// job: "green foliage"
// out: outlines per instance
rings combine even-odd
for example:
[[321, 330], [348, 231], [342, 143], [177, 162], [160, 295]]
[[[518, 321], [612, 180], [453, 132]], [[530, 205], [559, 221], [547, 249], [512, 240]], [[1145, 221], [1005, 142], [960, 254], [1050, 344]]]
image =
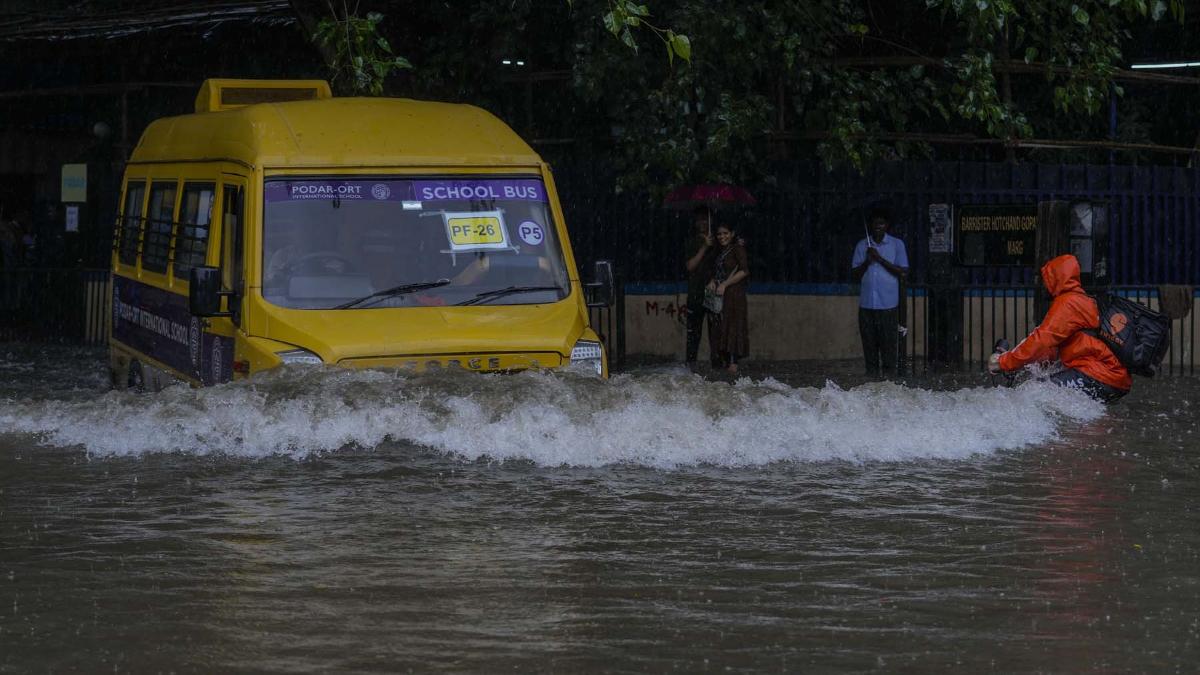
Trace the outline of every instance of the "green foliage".
[[645, 60], [590, 43], [579, 55], [574, 69], [576, 92], [618, 121], [614, 138], [622, 172], [621, 188], [652, 192], [678, 182], [724, 181], [753, 183], [770, 178], [767, 139], [780, 132], [788, 136], [772, 143], [795, 145], [795, 136], [817, 131], [826, 133], [817, 149], [830, 163], [848, 161], [860, 167], [892, 151], [875, 140], [882, 133], [908, 130], [916, 119], [936, 114], [931, 76], [923, 67], [894, 72], [834, 68], [832, 60], [849, 45], [860, 44], [871, 35], [868, 18], [859, 3], [848, 0], [818, 0], [802, 3], [781, 3], [768, 0], [713, 0], [707, 3], [658, 1], [652, 6], [672, 24], [689, 35], [697, 46], [688, 69], [667, 74], [651, 70]]
[[967, 43], [962, 53], [947, 60], [957, 76], [959, 86], [982, 97], [963, 116], [987, 121], [987, 133], [998, 136], [1014, 136], [1030, 130], [1011, 119], [1012, 110], [986, 92], [995, 92], [994, 78], [989, 76], [990, 70], [977, 67], [981, 52], [992, 52], [999, 44], [1013, 53], [1023, 53], [1025, 62], [1032, 63], [1040, 57], [1047, 80], [1051, 84], [1054, 107], [1058, 113], [1094, 115], [1107, 103], [1113, 74], [1122, 58], [1121, 44], [1129, 38], [1129, 28], [1143, 20], [1157, 21], [1169, 13], [1177, 19], [1182, 19], [1183, 7], [1182, 1], [1148, 3], [1144, 0], [1035, 0], [1019, 3], [999, 1], [925, 0], [930, 8], [940, 10], [948, 19], [946, 26], [965, 31]]
[[1001, 138], [1027, 137], [1032, 135], [1032, 128], [1028, 121], [1012, 104], [1002, 101], [998, 92], [994, 69], [994, 55], [989, 51], [978, 49], [964, 53], [961, 57], [946, 62], [949, 69], [955, 78], [949, 86], [953, 112], [960, 118], [977, 124], [990, 136]]
[[[650, 4], [659, 16], [692, 38], [696, 47], [688, 70], [658, 75], [644, 59], [595, 46], [582, 51], [574, 69], [577, 94], [606, 109], [618, 128], [613, 140], [621, 153], [624, 187], [651, 190], [665, 182], [720, 180], [752, 182], [770, 177], [764, 160], [781, 146], [797, 147], [796, 139], [815, 138], [817, 154], [829, 165], [845, 163], [861, 168], [876, 160], [931, 152], [926, 143], [900, 140], [906, 133], [957, 134], [1016, 139], [1088, 126], [1122, 90], [1111, 82], [1133, 29], [1159, 19], [1182, 17], [1182, 1], [1150, 2], [1139, 0], [914, 0], [894, 4], [889, 23], [879, 23], [869, 3], [852, 0], [813, 0], [799, 4], [763, 0], [655, 1]], [[642, 22], [644, 6], [621, 3], [605, 22], [606, 30], [624, 40], [626, 27]], [[926, 56], [930, 65], [903, 68], [871, 64], [871, 57]], [[1025, 74], [1004, 76], [1016, 62], [1039, 67], [1042, 77]], [[839, 58], [860, 55], [867, 59], [862, 65], [840, 66]], [[914, 32], [929, 37], [922, 48], [911, 47]]]
[[328, 56], [331, 84], [341, 92], [357, 95], [379, 96], [383, 94], [384, 81], [392, 72], [413, 68], [407, 59], [393, 54], [390, 44], [379, 32], [379, 26], [384, 17], [379, 13], [370, 11], [364, 19], [349, 13], [340, 18], [336, 16], [322, 19], [314, 30], [313, 39]]
[[[323, 18], [314, 28], [312, 38], [326, 57], [331, 83], [340, 93], [379, 96], [383, 94], [385, 79], [395, 71], [413, 69], [412, 64], [406, 58], [394, 54], [388, 41], [378, 29], [384, 17], [380, 12], [369, 12], [364, 19], [344, 6], [340, 17], [330, 4], [332, 16]], [[676, 56], [690, 62], [692, 49], [688, 36], [651, 23], [648, 6], [627, 0], [608, 0], [607, 11], [603, 13], [601, 19], [607, 31], [635, 53], [639, 51], [634, 32], [645, 29], [662, 41], [667, 51], [668, 63], [673, 63]], [[573, 0], [566, 0], [569, 6], [573, 6]], [[516, 9], [515, 1], [509, 9]]]
[[685, 35], [676, 34], [673, 30], [658, 27], [649, 21], [650, 11], [646, 5], [627, 0], [609, 0], [608, 11], [603, 14], [602, 21], [606, 30], [636, 53], [638, 48], [634, 32], [640, 28], [648, 29], [665, 44], [668, 60], [671, 64], [676, 56], [686, 61], [691, 60], [691, 44], [689, 38]]
[[761, 138], [770, 128], [776, 90], [767, 74], [771, 69], [794, 68], [804, 60], [805, 43], [783, 44], [789, 34], [780, 33], [773, 2], [751, 2], [740, 11], [735, 3], [666, 2], [655, 0], [651, 7], [678, 31], [671, 55], [690, 60], [686, 69], [664, 70], [653, 66], [655, 56], [632, 55], [605, 42], [579, 41], [573, 71], [574, 89], [587, 106], [599, 107], [611, 121], [611, 137], [621, 178], [619, 188], [656, 194], [680, 182], [718, 180], [735, 182], [759, 173]]
[[[814, 151], [827, 165], [848, 164], [861, 168], [880, 159], [931, 154], [932, 147], [911, 134], [968, 135], [1007, 139], [1035, 137], [1097, 138], [1108, 132], [1103, 111], [1121, 89], [1111, 81], [1133, 34], [1156, 21], [1181, 18], [1182, 0], [903, 0], [888, 5], [885, 19], [878, 16], [881, 5], [860, 0], [641, 0], [573, 0], [554, 2], [464, 0], [460, 3], [431, 3], [387, 29], [421, 66], [391, 89], [405, 95], [473, 103], [494, 110], [532, 140], [577, 138], [577, 146], [557, 143], [538, 147], [545, 152], [594, 152], [617, 163], [621, 188], [654, 194], [680, 182], [723, 181], [754, 184], [773, 179], [769, 159]], [[335, 58], [337, 80], [356, 92], [379, 93], [388, 74], [411, 66], [393, 55], [379, 28], [379, 14], [364, 19], [325, 20], [316, 33]], [[1121, 135], [1143, 133], [1162, 112], [1152, 107], [1138, 110], [1139, 124], [1119, 130]], [[525, 68], [500, 65], [508, 56], [525, 60]], [[660, 41], [666, 52], [643, 48], [647, 39]]]

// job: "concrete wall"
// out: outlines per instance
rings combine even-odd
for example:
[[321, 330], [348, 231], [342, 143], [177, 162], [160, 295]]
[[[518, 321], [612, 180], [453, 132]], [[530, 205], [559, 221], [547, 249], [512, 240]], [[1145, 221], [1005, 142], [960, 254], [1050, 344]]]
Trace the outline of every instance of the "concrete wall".
[[[751, 358], [765, 360], [832, 359], [860, 358], [862, 354], [857, 321], [858, 295], [750, 295], [749, 299], [749, 323]], [[626, 294], [625, 302], [626, 353], [631, 356], [651, 356], [670, 357], [680, 360], [684, 358], [686, 310], [681, 314], [679, 309], [686, 306], [686, 294], [675, 295], [660, 294], [646, 295]], [[701, 344], [700, 359], [707, 359], [707, 327]]]

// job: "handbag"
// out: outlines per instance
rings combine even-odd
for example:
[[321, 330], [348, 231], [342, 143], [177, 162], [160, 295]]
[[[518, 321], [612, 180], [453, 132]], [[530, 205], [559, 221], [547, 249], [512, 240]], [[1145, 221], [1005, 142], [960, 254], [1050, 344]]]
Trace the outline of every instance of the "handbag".
[[703, 305], [708, 312], [715, 314], [720, 314], [723, 306], [723, 297], [711, 289], [706, 287], [704, 293]]

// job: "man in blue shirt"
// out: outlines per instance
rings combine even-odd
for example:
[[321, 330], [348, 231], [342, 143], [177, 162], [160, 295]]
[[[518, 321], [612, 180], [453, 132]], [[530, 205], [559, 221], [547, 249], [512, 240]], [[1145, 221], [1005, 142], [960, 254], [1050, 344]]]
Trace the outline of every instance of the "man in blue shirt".
[[852, 260], [852, 273], [855, 279], [861, 281], [859, 323], [867, 374], [873, 377], [896, 375], [899, 347], [898, 325], [899, 287], [908, 271], [908, 259], [903, 241], [887, 234], [889, 223], [887, 211], [877, 206], [870, 211], [869, 236], [857, 243]]

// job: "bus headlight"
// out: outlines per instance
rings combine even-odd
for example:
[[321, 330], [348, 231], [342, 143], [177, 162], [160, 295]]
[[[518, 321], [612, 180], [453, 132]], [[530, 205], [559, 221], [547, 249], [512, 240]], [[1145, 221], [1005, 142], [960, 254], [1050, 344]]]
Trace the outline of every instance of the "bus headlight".
[[324, 364], [322, 360], [318, 355], [306, 350], [299, 348], [280, 352], [276, 352], [284, 364], [290, 365], [295, 364], [318, 365]]
[[574, 346], [571, 352], [570, 361], [572, 365], [579, 364], [588, 364], [593, 367], [597, 375], [603, 375], [603, 348], [599, 342], [584, 340], [579, 340]]

